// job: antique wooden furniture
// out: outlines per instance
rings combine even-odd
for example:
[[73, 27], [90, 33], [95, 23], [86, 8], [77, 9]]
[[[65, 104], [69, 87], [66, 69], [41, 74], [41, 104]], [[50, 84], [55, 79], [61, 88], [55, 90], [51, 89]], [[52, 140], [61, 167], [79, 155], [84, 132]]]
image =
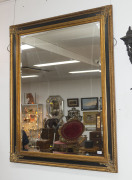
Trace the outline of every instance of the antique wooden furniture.
[[78, 140], [78, 139], [82, 134], [84, 130], [84, 126], [83, 123], [82, 123], [77, 119], [71, 118], [70, 120], [61, 127], [60, 128], [59, 133], [60, 131], [60, 134], [64, 140], [64, 141], [69, 142], [74, 142]]
[[99, 148], [101, 151], [103, 147], [101, 146], [103, 145], [102, 138], [101, 131], [92, 131], [94, 132], [90, 132], [90, 140], [94, 141], [93, 142], [93, 146], [95, 147], [99, 147]]
[[40, 148], [39, 149], [41, 152], [50, 151], [49, 149], [50, 147], [50, 139], [40, 139], [42, 140], [39, 140], [36, 142], [36, 146]]
[[37, 142], [37, 146], [39, 147], [40, 151], [44, 151], [42, 152], [48, 151], [52, 151], [52, 148], [49, 147], [53, 147], [53, 142], [59, 140], [59, 136], [58, 131], [54, 131], [56, 130], [52, 128], [43, 128], [41, 134], [41, 139], [38, 139]]
[[37, 142], [37, 146], [39, 147], [40, 151], [44, 151], [42, 152], [48, 151], [52, 151], [52, 148], [49, 147], [53, 147], [54, 140], [55, 141], [59, 140], [59, 137], [58, 130], [57, 130], [53, 128], [43, 128], [41, 134], [41, 139], [38, 139]]
[[57, 141], [54, 142], [55, 148], [57, 147], [58, 150], [62, 152], [62, 151], [64, 152], [68, 152], [77, 153], [78, 151], [79, 146], [82, 141], [80, 142], [80, 139], [79, 138], [82, 134], [84, 130], [84, 127], [83, 123], [82, 123], [76, 118], [77, 119], [71, 118], [68, 122], [64, 123], [59, 129], [58, 131], [59, 131], [60, 136], [59, 141], [55, 142]]
[[79, 150], [79, 154], [86, 155], [96, 155], [98, 150], [100, 149], [96, 146], [91, 148], [80, 147]]

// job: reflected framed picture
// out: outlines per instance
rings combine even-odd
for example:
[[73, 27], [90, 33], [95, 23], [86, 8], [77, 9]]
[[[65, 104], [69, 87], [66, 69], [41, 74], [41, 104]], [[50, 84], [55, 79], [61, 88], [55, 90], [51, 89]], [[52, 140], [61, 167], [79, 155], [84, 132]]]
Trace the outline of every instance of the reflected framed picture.
[[36, 93], [32, 94], [34, 93], [24, 93], [24, 104], [35, 104], [36, 102]]
[[93, 131], [101, 131], [101, 127], [103, 127], [102, 120], [102, 111], [98, 112], [100, 111], [96, 111], [92, 112], [83, 112], [83, 124], [87, 127], [86, 130], [87, 128], [89, 132], [90, 130]]
[[83, 124], [86, 125], [96, 125], [96, 120], [97, 114], [100, 114], [97, 112], [83, 112]]
[[78, 98], [75, 98], [71, 99], [67, 99], [67, 106], [70, 107], [78, 107], [79, 105], [79, 99]]
[[98, 97], [93, 97], [91, 98], [81, 98], [81, 109], [82, 111], [91, 110], [98, 110]]

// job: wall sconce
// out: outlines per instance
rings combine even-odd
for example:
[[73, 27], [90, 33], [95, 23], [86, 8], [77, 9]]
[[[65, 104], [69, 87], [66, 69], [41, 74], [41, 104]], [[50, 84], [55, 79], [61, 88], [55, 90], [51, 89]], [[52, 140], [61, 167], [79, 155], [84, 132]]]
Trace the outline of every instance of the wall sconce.
[[131, 63], [132, 63], [132, 31], [130, 25], [126, 34], [126, 36], [122, 37], [121, 40], [123, 40], [127, 48], [128, 55]]

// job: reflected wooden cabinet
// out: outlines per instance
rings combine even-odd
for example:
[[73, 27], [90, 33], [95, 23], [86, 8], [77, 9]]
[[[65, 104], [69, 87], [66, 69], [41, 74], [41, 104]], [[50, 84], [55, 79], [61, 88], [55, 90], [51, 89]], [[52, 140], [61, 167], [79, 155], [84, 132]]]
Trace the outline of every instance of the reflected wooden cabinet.
[[90, 140], [94, 141], [93, 142], [93, 145], [100, 148], [98, 149], [102, 151], [103, 145], [102, 137], [101, 132], [102, 131], [92, 131], [94, 132], [90, 132]]

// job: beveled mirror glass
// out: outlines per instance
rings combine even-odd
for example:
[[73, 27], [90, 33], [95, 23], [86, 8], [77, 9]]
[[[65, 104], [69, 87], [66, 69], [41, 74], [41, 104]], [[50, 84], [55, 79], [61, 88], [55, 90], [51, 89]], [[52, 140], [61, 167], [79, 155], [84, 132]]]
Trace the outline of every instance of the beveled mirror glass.
[[112, 172], [117, 172], [116, 141], [115, 109], [114, 86], [113, 49], [112, 22], [112, 6], [106, 6], [100, 8], [84, 11], [34, 22], [13, 26], [10, 27], [11, 49], [11, 157], [11, 161], [16, 162], [31, 163], [58, 166], [76, 168], [96, 170]]

